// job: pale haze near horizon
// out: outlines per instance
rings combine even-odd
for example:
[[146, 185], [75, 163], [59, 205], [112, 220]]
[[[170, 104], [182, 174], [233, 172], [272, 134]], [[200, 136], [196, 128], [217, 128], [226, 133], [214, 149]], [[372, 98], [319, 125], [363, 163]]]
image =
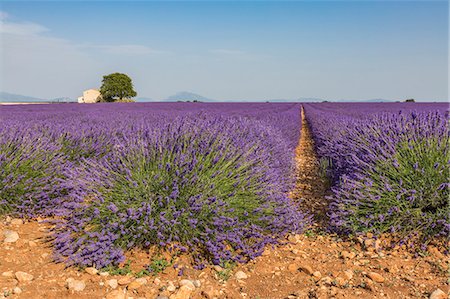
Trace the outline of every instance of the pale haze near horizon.
[[127, 73], [133, 80], [138, 96], [161, 100], [180, 91], [188, 91], [219, 100], [238, 100], [295, 99], [301, 97], [356, 100], [380, 98], [398, 100], [413, 98], [422, 101], [444, 101], [448, 99], [448, 1], [425, 1], [407, 2], [401, 1], [269, 2], [132, 2], [35, 2], [0, 2], [0, 91], [48, 99], [59, 97], [77, 98], [85, 88], [100, 88], [102, 76], [114, 72]]

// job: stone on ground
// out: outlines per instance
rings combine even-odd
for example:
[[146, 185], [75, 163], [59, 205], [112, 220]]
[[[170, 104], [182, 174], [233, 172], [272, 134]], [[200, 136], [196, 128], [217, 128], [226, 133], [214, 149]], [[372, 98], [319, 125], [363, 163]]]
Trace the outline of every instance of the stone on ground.
[[23, 224], [23, 220], [21, 219], [13, 218], [15, 219], [12, 219], [10, 223], [11, 223], [11, 224], [16, 226], [21, 225]]
[[428, 298], [431, 299], [447, 299], [448, 297], [448, 295], [440, 289], [439, 288], [437, 289], [431, 293], [430, 297]]
[[79, 292], [84, 290], [86, 286], [85, 282], [81, 280], [76, 280], [72, 278], [68, 278], [66, 281], [68, 289], [74, 291]]
[[118, 280], [118, 284], [122, 286], [130, 283], [135, 279], [131, 276], [125, 276], [123, 277]]
[[118, 283], [117, 279], [111, 279], [106, 281], [106, 285], [112, 288], [112, 289], [116, 289], [118, 287]]
[[248, 276], [245, 272], [241, 271], [239, 271], [235, 273], [235, 276], [237, 280], [243, 280], [248, 278]]
[[125, 290], [117, 289], [119, 290], [114, 290], [110, 292], [106, 295], [106, 299], [126, 299], [126, 292]]
[[147, 279], [145, 278], [137, 278], [137, 279], [133, 281], [128, 285], [128, 290], [137, 289], [146, 284], [147, 284]]
[[19, 271], [15, 273], [15, 275], [16, 279], [20, 282], [28, 282], [33, 280], [34, 279], [33, 275], [30, 274], [25, 272]]
[[17, 232], [10, 230], [4, 230], [3, 234], [5, 238], [4, 237], [4, 242], [7, 243], [13, 243], [19, 240], [19, 234]]
[[193, 290], [187, 286], [181, 286], [178, 291], [170, 296], [170, 299], [186, 299], [190, 298], [190, 296]]
[[381, 275], [375, 272], [369, 272], [367, 276], [373, 281], [376, 282], [381, 283], [385, 281], [384, 277]]
[[89, 274], [94, 275], [95, 275], [99, 272], [98, 271], [96, 268], [92, 267], [89, 267], [84, 270]]
[[195, 288], [196, 288], [194, 284], [191, 280], [185, 279], [184, 279], [179, 282], [180, 286], [185, 286], [191, 289], [191, 290], [195, 290]]

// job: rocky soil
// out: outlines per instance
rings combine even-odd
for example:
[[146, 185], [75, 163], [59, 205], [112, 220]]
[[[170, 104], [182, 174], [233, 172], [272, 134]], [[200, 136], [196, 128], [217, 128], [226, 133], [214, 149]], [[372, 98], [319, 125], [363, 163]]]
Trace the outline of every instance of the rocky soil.
[[[287, 236], [283, 245], [267, 248], [263, 255], [244, 265], [211, 266], [202, 270], [194, 270], [187, 255], [173, 258], [168, 254], [138, 251], [128, 253], [129, 266], [124, 265], [122, 272], [114, 270], [107, 272], [92, 268], [81, 269], [65, 267], [52, 261], [52, 252], [47, 237], [51, 225], [43, 219], [26, 220], [6, 218], [0, 221], [0, 298], [105, 298], [110, 299], [129, 298], [173, 299], [204, 298], [387, 298], [420, 298], [441, 299], [448, 298], [449, 288], [449, 267], [448, 258], [440, 248], [429, 246], [427, 252], [416, 258], [403, 247], [386, 250], [384, 243], [370, 235], [353, 240], [344, 240], [332, 235], [321, 233], [320, 227], [326, 208], [324, 197], [327, 189], [326, 182], [321, 176], [307, 124], [304, 121], [300, 143], [297, 153], [299, 172], [297, 188], [291, 194], [301, 205], [314, 213], [318, 224], [304, 234]], [[157, 270], [155, 275], [139, 272], [147, 264], [153, 264]]]
[[[262, 256], [245, 265], [231, 266], [225, 269], [217, 266], [201, 270], [193, 270], [186, 256], [180, 256], [169, 266], [155, 276], [151, 275], [136, 278], [136, 273], [152, 259], [151, 253], [133, 252], [127, 255], [132, 262], [128, 276], [113, 273], [101, 272], [93, 268], [80, 269], [70, 268], [65, 269], [64, 265], [52, 262], [51, 249], [45, 240], [49, 224], [35, 220], [24, 223], [19, 219], [13, 219], [0, 224], [0, 229], [3, 233], [3, 240], [0, 246], [0, 298], [149, 298], [153, 299], [210, 298], [424, 298], [448, 298], [448, 260], [436, 247], [430, 247], [426, 256], [416, 258], [402, 248], [386, 251], [381, 248], [382, 244], [373, 240], [370, 235], [353, 242], [341, 240], [333, 236], [316, 234], [312, 231], [306, 234], [291, 236], [286, 240], [286, 244], [267, 249]], [[162, 255], [161, 259], [170, 260], [169, 256]]]

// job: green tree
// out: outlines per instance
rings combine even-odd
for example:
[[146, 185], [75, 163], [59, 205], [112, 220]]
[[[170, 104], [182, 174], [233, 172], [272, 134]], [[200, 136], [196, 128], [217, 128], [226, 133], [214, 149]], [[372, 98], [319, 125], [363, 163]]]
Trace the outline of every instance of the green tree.
[[102, 85], [100, 89], [101, 97], [101, 101], [107, 102], [124, 101], [128, 99], [137, 95], [136, 91], [134, 89], [131, 78], [128, 75], [120, 73], [114, 73], [104, 76], [103, 75]]

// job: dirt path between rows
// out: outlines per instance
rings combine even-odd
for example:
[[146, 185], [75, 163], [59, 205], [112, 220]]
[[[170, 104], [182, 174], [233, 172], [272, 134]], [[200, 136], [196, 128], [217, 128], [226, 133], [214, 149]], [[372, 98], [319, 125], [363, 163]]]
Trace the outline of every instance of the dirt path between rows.
[[294, 190], [292, 191], [291, 196], [298, 201], [302, 210], [313, 215], [315, 220], [320, 223], [324, 223], [326, 215], [327, 203], [326, 198], [328, 187], [328, 183], [325, 177], [321, 175], [318, 158], [315, 151], [314, 143], [308, 122], [307, 122], [303, 106], [301, 112], [301, 118], [302, 122], [301, 129], [301, 135], [299, 143], [295, 151], [297, 171], [296, 172], [296, 185]]
[[[322, 233], [320, 227], [325, 219], [327, 183], [320, 175], [320, 170], [308, 124], [302, 111], [302, 135], [296, 150], [297, 168], [297, 184], [291, 195], [303, 210], [311, 212], [318, 221], [316, 228], [303, 234], [287, 236], [285, 244], [267, 248], [262, 255], [249, 263], [225, 269], [217, 266], [199, 270], [194, 270], [188, 257], [180, 256], [175, 262], [179, 267], [168, 267], [156, 276], [146, 276], [140, 279], [132, 275], [116, 275], [112, 273], [97, 273], [92, 269], [85, 271], [54, 263], [51, 258], [51, 247], [44, 241], [48, 234], [49, 224], [38, 220], [0, 219], [0, 298], [48, 299], [71, 298], [93, 299], [97, 298], [116, 299], [195, 299], [199, 298], [256, 299], [273, 299], [380, 298], [422, 298], [445, 299], [449, 290], [448, 281], [448, 258], [434, 247], [430, 247], [426, 256], [416, 258], [402, 248], [386, 251], [370, 235], [354, 241], [343, 241], [337, 236]], [[150, 252], [128, 252], [127, 257], [131, 262], [134, 274], [155, 257]], [[180, 267], [184, 270], [182, 276], [178, 276]], [[5, 234], [10, 238], [8, 243]], [[429, 296], [434, 292], [434, 297]]]

